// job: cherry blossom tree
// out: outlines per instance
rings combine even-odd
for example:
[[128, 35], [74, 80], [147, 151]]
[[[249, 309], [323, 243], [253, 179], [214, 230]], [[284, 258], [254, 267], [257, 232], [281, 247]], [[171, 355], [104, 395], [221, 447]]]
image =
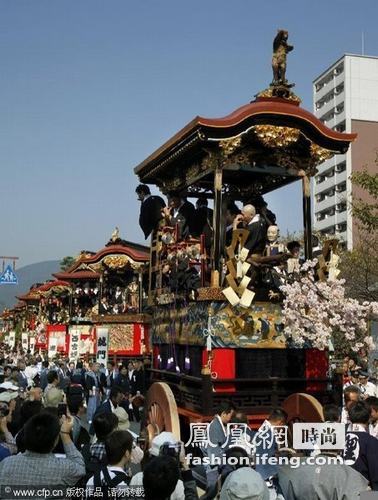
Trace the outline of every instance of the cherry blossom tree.
[[375, 346], [369, 333], [368, 320], [378, 314], [378, 302], [359, 302], [355, 299], [346, 297], [345, 293], [344, 280], [338, 279], [318, 282], [315, 278], [315, 268], [317, 260], [306, 262], [302, 267], [298, 279], [284, 285], [281, 289], [284, 295], [283, 308], [283, 314], [284, 332], [287, 338], [296, 346], [300, 347], [309, 346], [320, 349], [327, 349], [331, 340], [338, 356], [346, 355], [352, 350], [357, 352], [363, 347], [369, 351]]

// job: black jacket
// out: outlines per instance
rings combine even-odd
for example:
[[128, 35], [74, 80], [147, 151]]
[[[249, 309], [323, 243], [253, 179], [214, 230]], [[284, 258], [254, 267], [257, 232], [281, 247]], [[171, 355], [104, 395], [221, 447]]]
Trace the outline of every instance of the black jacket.
[[172, 214], [172, 218], [170, 223], [173, 227], [177, 224], [179, 228], [179, 239], [184, 239], [195, 232], [195, 208], [193, 204], [189, 201], [185, 201], [179, 208], [175, 215]]
[[165, 207], [165, 202], [161, 197], [150, 195], [146, 200], [142, 202], [140, 210], [139, 224], [143, 232], [146, 240], [150, 236], [151, 232], [156, 228], [159, 222], [162, 218], [161, 210]]
[[248, 249], [250, 254], [254, 254], [258, 253], [259, 254], [263, 252], [265, 248], [266, 236], [267, 228], [264, 220], [260, 218], [260, 220], [249, 224], [246, 228], [250, 233], [244, 247]]
[[378, 492], [378, 439], [365, 432], [353, 432], [355, 431], [346, 433], [346, 448], [344, 454], [344, 460], [349, 466], [348, 462], [350, 459], [353, 468], [361, 474], [369, 481], [371, 489]]

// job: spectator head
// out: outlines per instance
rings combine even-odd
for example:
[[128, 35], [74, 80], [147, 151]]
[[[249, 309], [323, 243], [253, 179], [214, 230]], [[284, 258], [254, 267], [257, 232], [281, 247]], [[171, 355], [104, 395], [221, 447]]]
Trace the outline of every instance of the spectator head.
[[82, 361], [78, 361], [76, 364], [76, 369], [81, 369], [79, 370], [83, 369], [83, 363]]
[[46, 368], [45, 369], [49, 368], [49, 361], [45, 360], [46, 361], [42, 361], [42, 368]]
[[67, 406], [71, 415], [78, 415], [84, 413], [86, 410], [86, 405], [85, 400], [82, 394], [73, 394], [69, 392], [67, 392], [66, 398], [67, 404]]
[[220, 500], [232, 500], [238, 498], [261, 500], [269, 499], [269, 491], [265, 482], [262, 478], [261, 475], [250, 467], [246, 467], [244, 466], [229, 474], [222, 487], [220, 495]]
[[363, 386], [367, 384], [369, 376], [368, 372], [361, 370], [360, 370], [358, 375], [359, 377], [359, 384]]
[[176, 192], [171, 192], [168, 197], [169, 201], [169, 206], [174, 208], [177, 209], [180, 207], [183, 201], [183, 198], [180, 193]]
[[235, 407], [232, 403], [228, 401], [225, 401], [221, 403], [217, 409], [216, 413], [221, 419], [223, 424], [227, 424], [230, 423], [233, 417], [235, 409]]
[[294, 257], [296, 258], [299, 257], [301, 246], [300, 242], [296, 241], [290, 241], [287, 245], [288, 252]]
[[126, 464], [130, 462], [131, 453], [133, 444], [133, 439], [131, 435], [128, 431], [116, 430], [107, 437], [105, 441], [105, 446], [107, 459], [109, 464], [114, 466], [120, 464], [121, 466]]
[[129, 361], [127, 367], [129, 371], [135, 370], [134, 369], [134, 363], [133, 361]]
[[31, 417], [27, 422], [24, 428], [25, 449], [33, 452], [45, 454], [51, 452], [57, 444], [59, 439], [60, 425], [59, 419], [50, 413], [42, 412]]
[[75, 366], [75, 363], [74, 362], [70, 362], [68, 366], [69, 366], [69, 368], [71, 371], [74, 370]]
[[11, 366], [5, 366], [4, 369], [4, 378], [7, 378], [11, 376], [12, 370]]
[[164, 431], [159, 434], [153, 438], [149, 452], [150, 456], [156, 457], [161, 455], [164, 447], [166, 448], [171, 447], [174, 451], [174, 447], [178, 448], [180, 444], [173, 434], [174, 433]]
[[141, 201], [143, 201], [144, 200], [146, 196], [150, 195], [151, 193], [149, 186], [144, 184], [141, 184], [137, 186], [136, 190], [135, 190], [138, 196], [138, 200]]
[[340, 423], [341, 417], [340, 411], [338, 407], [339, 406], [337, 406], [333, 404], [328, 404], [323, 407], [323, 411], [324, 421], [327, 422], [336, 423]]
[[56, 371], [54, 370], [52, 370], [48, 372], [47, 377], [47, 381], [50, 385], [51, 384], [57, 385], [59, 382], [59, 377]]
[[124, 398], [124, 394], [122, 388], [121, 388], [117, 386], [113, 386], [110, 391], [109, 398], [113, 405], [116, 407], [121, 403]]
[[120, 370], [121, 375], [126, 376], [127, 374], [127, 366], [123, 365], [121, 365]]
[[274, 426], [282, 426], [286, 425], [288, 417], [287, 413], [281, 408], [275, 408], [270, 414], [268, 418], [268, 421]]
[[344, 400], [346, 408], [348, 409], [351, 404], [360, 400], [361, 394], [359, 387], [352, 385], [344, 389]]
[[179, 469], [177, 461], [173, 457], [166, 456], [162, 457], [157, 457], [152, 459], [145, 467], [143, 475], [143, 485], [146, 500], [166, 500], [171, 496], [175, 489], [179, 478]]
[[115, 362], [113, 361], [108, 361], [107, 364], [107, 369], [110, 370], [114, 370], [115, 366]]
[[32, 401], [42, 401], [43, 393], [41, 388], [39, 387], [34, 387], [30, 389], [29, 394], [29, 399]]
[[246, 467], [250, 466], [250, 457], [248, 454], [247, 450], [242, 447], [236, 446], [228, 449], [225, 454], [225, 459], [226, 464], [221, 469], [221, 483], [223, 484], [228, 475], [232, 472], [242, 467]]
[[369, 423], [370, 415], [370, 409], [368, 405], [363, 401], [357, 401], [350, 405], [348, 411], [350, 422], [353, 424], [360, 424], [365, 426]]
[[373, 396], [369, 396], [371, 397], [366, 398], [365, 403], [369, 406], [370, 410], [370, 419], [371, 423], [375, 424], [378, 420], [378, 398]]
[[256, 214], [256, 210], [254, 206], [249, 204], [247, 205], [246, 205], [242, 208], [241, 212], [243, 216], [243, 219], [246, 224], [249, 224], [255, 216]]
[[51, 387], [45, 394], [44, 399], [45, 405], [50, 407], [54, 407], [57, 408], [60, 402], [61, 403], [63, 399], [63, 392], [59, 389], [56, 387]]
[[118, 424], [118, 418], [112, 413], [100, 413], [94, 417], [93, 421], [93, 425], [96, 436], [99, 441], [103, 441], [117, 428]]
[[19, 373], [19, 369], [15, 367], [13, 367], [11, 371], [11, 379], [16, 382], [18, 382]]
[[39, 414], [41, 411], [43, 407], [41, 401], [37, 401], [36, 400], [32, 401], [25, 401], [21, 407], [20, 410], [20, 414], [21, 424], [24, 425], [28, 421], [35, 415]]
[[359, 370], [355, 368], [351, 370], [350, 371], [352, 383], [356, 385], [359, 384]]
[[99, 363], [95, 362], [94, 362], [91, 367], [91, 368], [94, 373], [98, 373], [100, 369], [100, 367]]

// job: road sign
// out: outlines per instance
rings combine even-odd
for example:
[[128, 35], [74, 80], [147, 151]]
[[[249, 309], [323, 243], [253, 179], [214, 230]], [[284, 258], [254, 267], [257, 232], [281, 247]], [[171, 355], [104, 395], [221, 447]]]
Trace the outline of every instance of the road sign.
[[0, 276], [0, 285], [18, 285], [18, 278], [16, 274], [12, 268], [9, 264], [4, 271]]

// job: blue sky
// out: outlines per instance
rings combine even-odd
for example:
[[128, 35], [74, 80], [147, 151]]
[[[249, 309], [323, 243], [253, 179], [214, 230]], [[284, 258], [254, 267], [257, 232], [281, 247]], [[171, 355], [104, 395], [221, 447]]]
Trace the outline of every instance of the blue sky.
[[[289, 56], [287, 77], [296, 84], [295, 92], [303, 98], [303, 107], [312, 108], [312, 79], [345, 52], [361, 53], [361, 32], [365, 35], [365, 54], [378, 56], [378, 39], [376, 35], [377, 0], [299, 1], [295, 0], [260, 2], [249, 0], [134, 0], [0, 0], [0, 201], [0, 254], [21, 256], [20, 265], [77, 254], [82, 249], [97, 250], [105, 244], [116, 224], [125, 239], [143, 242], [143, 237], [138, 225], [139, 206], [134, 191], [138, 181], [133, 172], [134, 167], [195, 116], [221, 117], [248, 102], [271, 81], [271, 43], [278, 28], [288, 29], [295, 48]], [[301, 202], [299, 185], [270, 196], [269, 200], [284, 233], [301, 227]]]

